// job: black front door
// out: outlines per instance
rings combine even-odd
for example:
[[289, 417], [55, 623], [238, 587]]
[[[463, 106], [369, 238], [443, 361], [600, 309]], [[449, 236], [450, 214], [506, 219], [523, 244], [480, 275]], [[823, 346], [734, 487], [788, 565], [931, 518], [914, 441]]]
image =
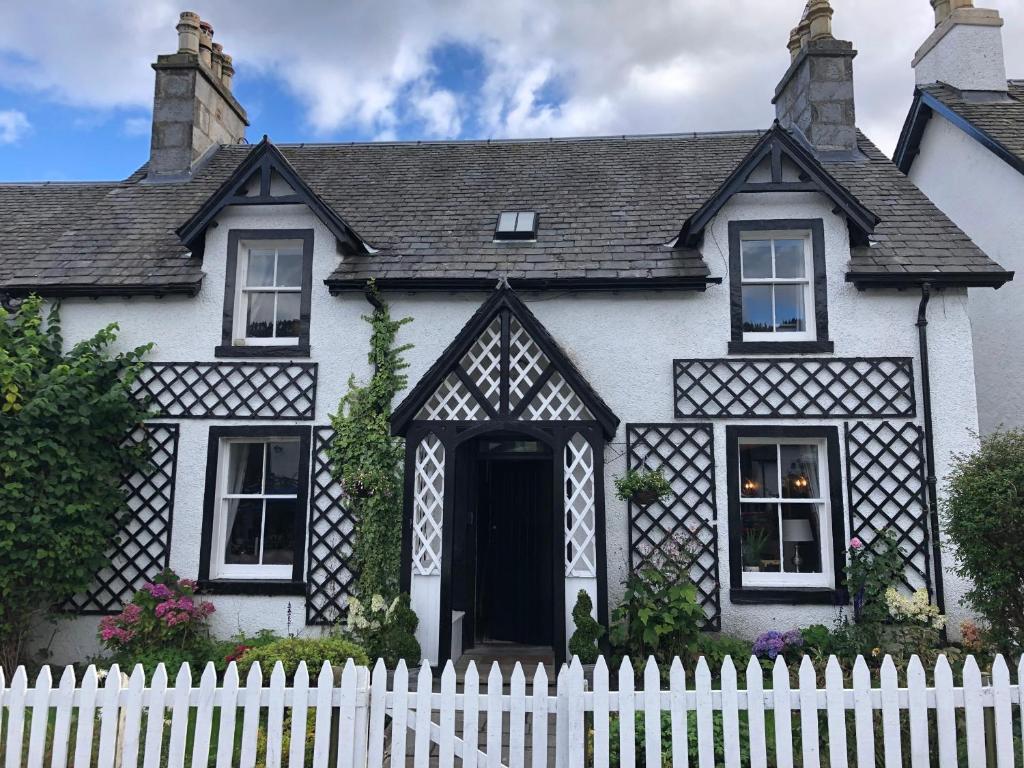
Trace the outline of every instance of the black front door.
[[477, 577], [476, 634], [479, 639], [506, 641], [534, 645], [551, 645], [553, 641], [553, 569], [552, 564], [553, 494], [551, 453], [544, 447], [528, 441], [484, 441], [481, 445], [478, 485], [479, 490], [477, 540]]

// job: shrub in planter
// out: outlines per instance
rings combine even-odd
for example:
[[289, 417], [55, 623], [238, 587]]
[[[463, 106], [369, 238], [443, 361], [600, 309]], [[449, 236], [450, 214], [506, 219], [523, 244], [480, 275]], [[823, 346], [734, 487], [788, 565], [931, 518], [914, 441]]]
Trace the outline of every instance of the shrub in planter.
[[587, 665], [595, 664], [599, 654], [597, 643], [604, 632], [604, 628], [592, 617], [593, 604], [589, 594], [586, 590], [582, 589], [578, 592], [576, 603], [572, 611], [572, 615], [576, 629], [570, 639], [568, 645], [569, 654], [578, 657], [581, 663]]
[[665, 497], [671, 493], [671, 486], [660, 472], [651, 470], [640, 471], [630, 469], [622, 476], [615, 479], [616, 494], [619, 499], [625, 501], [630, 501], [641, 506], [647, 506]]
[[389, 603], [380, 595], [373, 595], [368, 605], [354, 597], [349, 600], [348, 611], [348, 631], [352, 638], [362, 646], [371, 660], [383, 659], [387, 667], [393, 670], [402, 658], [409, 664], [418, 664], [421, 660], [421, 648], [415, 637], [415, 631], [418, 625], [418, 618], [410, 605], [410, 596], [404, 592]]
[[240, 676], [245, 677], [254, 662], [259, 662], [265, 678], [270, 674], [275, 663], [280, 661], [288, 678], [292, 678], [301, 661], [305, 661], [311, 680], [315, 680], [324, 662], [328, 662], [334, 666], [343, 666], [350, 657], [359, 665], [368, 665], [368, 658], [363, 648], [350, 640], [336, 635], [330, 635], [317, 638], [293, 637], [283, 639], [245, 651], [237, 663]]

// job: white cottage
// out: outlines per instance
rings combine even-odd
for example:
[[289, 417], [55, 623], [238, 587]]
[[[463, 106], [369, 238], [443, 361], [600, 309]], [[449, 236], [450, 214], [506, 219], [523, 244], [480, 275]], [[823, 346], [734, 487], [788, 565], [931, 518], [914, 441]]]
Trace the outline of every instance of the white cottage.
[[[62, 300], [65, 336], [73, 341], [116, 319], [124, 346], [156, 342], [140, 386], [161, 412], [146, 428], [159, 473], [127, 482], [134, 512], [94, 588], [68, 606], [82, 615], [61, 627], [53, 643], [59, 661], [94, 651], [97, 615], [116, 610], [138, 584], [166, 565], [198, 579], [216, 606], [216, 631], [315, 631], [344, 614], [354, 524], [325, 460], [330, 418], [350, 376], [367, 377], [366, 283], [374, 278], [397, 316], [412, 316], [399, 341], [411, 343], [411, 388], [394, 412], [393, 430], [406, 444], [403, 583], [411, 593], [425, 655], [437, 663], [492, 639], [547, 647], [563, 657], [576, 593], [588, 589], [604, 623], [628, 573], [682, 533], [700, 542], [694, 570], [709, 628], [744, 634], [830, 621], [847, 601], [842, 570], [848, 540], [892, 528], [901, 537], [908, 585], [925, 586], [956, 621], [962, 588], [942, 547], [935, 502], [952, 453], [972, 448], [977, 425], [967, 288], [998, 288], [1012, 276], [991, 260], [854, 127], [852, 44], [832, 39], [828, 0], [813, 0], [790, 42], [792, 61], [774, 96], [779, 120], [765, 131], [546, 140], [284, 145], [243, 143], [247, 115], [231, 94], [231, 64], [194, 13], [181, 15], [178, 53], [157, 57], [152, 156], [131, 178], [114, 183], [15, 185], [0, 187], [0, 283], [10, 302], [32, 290]], [[659, 469], [672, 484], [671, 497], [643, 509], [617, 500], [612, 483], [627, 467]]]

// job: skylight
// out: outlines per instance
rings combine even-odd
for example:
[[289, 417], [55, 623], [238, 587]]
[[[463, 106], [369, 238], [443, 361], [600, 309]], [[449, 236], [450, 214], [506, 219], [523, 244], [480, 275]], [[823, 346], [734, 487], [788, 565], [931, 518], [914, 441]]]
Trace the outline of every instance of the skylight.
[[536, 213], [531, 211], [505, 211], [500, 213], [494, 235], [494, 240], [535, 240], [537, 235], [537, 227], [538, 217]]

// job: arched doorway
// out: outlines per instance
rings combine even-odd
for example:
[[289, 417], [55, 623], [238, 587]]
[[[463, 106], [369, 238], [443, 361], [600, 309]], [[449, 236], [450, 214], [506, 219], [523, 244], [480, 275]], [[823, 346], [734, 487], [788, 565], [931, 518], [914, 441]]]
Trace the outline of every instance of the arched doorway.
[[[604, 443], [614, 435], [619, 422], [525, 305], [507, 288], [487, 300], [393, 415], [393, 432], [406, 437], [406, 485], [403, 539], [403, 588], [408, 589], [420, 621], [419, 637], [426, 659], [443, 664], [457, 648], [500, 634], [512, 634], [516, 616], [531, 612], [521, 593], [511, 594], [517, 574], [531, 581], [519, 585], [535, 599], [530, 621], [513, 631], [549, 642], [558, 660], [564, 658], [566, 639], [572, 630], [570, 613], [580, 588], [590, 592], [600, 622], [607, 624], [603, 492]], [[493, 569], [495, 556], [507, 565], [501, 580]]]

